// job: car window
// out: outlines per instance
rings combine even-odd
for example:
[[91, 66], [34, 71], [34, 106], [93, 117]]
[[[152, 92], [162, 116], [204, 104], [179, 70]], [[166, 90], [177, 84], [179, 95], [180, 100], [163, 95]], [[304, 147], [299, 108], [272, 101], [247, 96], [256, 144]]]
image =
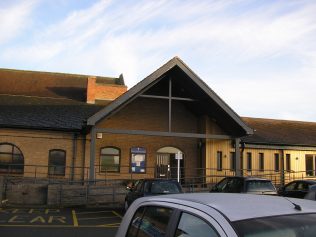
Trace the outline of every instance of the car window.
[[232, 223], [235, 229], [240, 237], [315, 237], [316, 227], [316, 214], [301, 214], [299, 215], [284, 215], [273, 217], [256, 218], [252, 219], [245, 220], [233, 222]]
[[308, 184], [306, 183], [300, 182], [299, 184], [298, 182], [297, 190], [302, 191], [308, 191]]
[[186, 213], [182, 213], [177, 229], [175, 235], [175, 237], [215, 237], [219, 236], [215, 230], [205, 221], [193, 215]]
[[270, 181], [254, 180], [250, 180], [252, 181], [247, 181], [247, 192], [256, 191], [275, 191], [275, 187], [273, 185]]
[[296, 185], [295, 181], [294, 183], [288, 184], [285, 188], [284, 190], [287, 191], [291, 191], [295, 190]]
[[226, 187], [229, 180], [229, 179], [226, 178], [224, 179], [217, 184], [216, 187], [218, 191], [222, 191], [225, 190]]
[[138, 192], [141, 192], [142, 191], [142, 187], [143, 181], [139, 181], [135, 189], [137, 193]]
[[177, 193], [181, 192], [181, 191], [178, 184], [174, 182], [163, 182], [160, 181], [156, 182], [152, 182], [151, 189], [151, 193], [154, 194], [164, 194]]
[[135, 237], [137, 236], [137, 232], [143, 215], [144, 209], [143, 207], [142, 207], [138, 209], [134, 215], [134, 216], [130, 225], [126, 236], [129, 237]]
[[243, 181], [241, 179], [237, 178], [233, 179], [232, 178], [229, 182], [225, 191], [227, 192], [234, 193], [238, 193], [242, 191]]
[[166, 234], [168, 224], [173, 211], [172, 209], [163, 207], [155, 206], [147, 206], [144, 211], [141, 207], [138, 211], [137, 211], [133, 218], [128, 231], [126, 237], [153, 237], [151, 236], [160, 237], [164, 237]]

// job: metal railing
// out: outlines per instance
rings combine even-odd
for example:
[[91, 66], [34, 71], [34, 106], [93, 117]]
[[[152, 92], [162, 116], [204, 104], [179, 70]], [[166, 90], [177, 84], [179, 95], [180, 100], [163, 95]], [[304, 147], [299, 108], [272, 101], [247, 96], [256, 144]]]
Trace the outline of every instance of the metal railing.
[[[55, 166], [35, 165], [24, 165], [22, 170], [20, 164], [17, 165], [11, 164], [6, 166], [6, 169], [0, 169], [0, 176], [13, 177], [17, 179], [29, 180], [36, 183], [42, 181], [50, 183], [78, 183], [87, 181], [91, 182], [89, 178], [90, 167]], [[124, 184], [131, 180], [135, 180], [143, 178], [177, 179], [177, 167], [173, 167], [167, 166], [162, 169], [162, 167], [146, 167], [143, 172], [132, 172], [130, 166], [124, 166], [120, 165], [116, 172], [113, 172], [113, 167], [106, 167], [94, 166], [95, 178], [93, 182], [105, 184], [123, 183]], [[229, 176], [235, 176], [235, 171], [228, 169], [219, 170], [215, 168], [186, 168], [181, 167], [180, 172], [180, 182], [184, 187], [193, 188], [209, 188], [223, 178]], [[315, 171], [289, 171], [261, 170], [252, 170], [250, 171], [245, 169], [240, 172], [245, 176], [251, 176], [269, 179], [277, 186], [281, 185], [297, 179], [316, 179], [316, 176], [310, 176], [310, 174], [316, 174]]]

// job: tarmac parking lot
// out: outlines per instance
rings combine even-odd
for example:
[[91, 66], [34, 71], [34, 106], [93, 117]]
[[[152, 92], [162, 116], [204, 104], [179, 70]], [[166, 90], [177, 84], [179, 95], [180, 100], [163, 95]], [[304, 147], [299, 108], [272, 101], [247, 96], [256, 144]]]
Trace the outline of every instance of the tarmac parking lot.
[[56, 209], [50, 208], [0, 208], [0, 227], [1, 237], [10, 236], [10, 237], [21, 236], [26, 237], [30, 236], [34, 237], [41, 236], [56, 236], [60, 237], [67, 236], [83, 236], [90, 232], [94, 236], [105, 236], [109, 237], [114, 236], [124, 214], [122, 210], [116, 210], [101, 208], [91, 208], [87, 209], [81, 208], [60, 208]]

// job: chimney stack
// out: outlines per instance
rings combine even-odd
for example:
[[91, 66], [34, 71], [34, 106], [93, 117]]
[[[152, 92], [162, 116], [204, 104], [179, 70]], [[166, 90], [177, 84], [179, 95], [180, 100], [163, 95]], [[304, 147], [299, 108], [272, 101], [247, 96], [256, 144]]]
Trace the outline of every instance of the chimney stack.
[[87, 103], [91, 104], [95, 104], [96, 94], [96, 77], [91, 77], [93, 76], [89, 77], [88, 76], [87, 85]]

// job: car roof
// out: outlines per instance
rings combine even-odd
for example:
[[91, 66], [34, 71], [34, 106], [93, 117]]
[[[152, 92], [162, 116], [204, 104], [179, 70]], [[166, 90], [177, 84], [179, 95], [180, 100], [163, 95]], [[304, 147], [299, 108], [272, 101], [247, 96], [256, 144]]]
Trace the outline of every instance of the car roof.
[[316, 184], [316, 180], [295, 180], [289, 183], [293, 183], [298, 182], [303, 182], [311, 184]]
[[271, 181], [271, 180], [263, 178], [249, 176], [245, 177], [241, 176], [230, 176], [226, 178], [235, 179], [233, 178], [237, 179], [235, 178], [240, 179], [244, 179], [246, 181], [258, 180], [261, 181]]
[[[145, 182], [150, 181], [151, 182], [155, 181], [156, 183], [156, 181], [161, 182], [177, 182], [177, 180], [175, 179], [160, 179], [150, 178], [147, 178], [143, 179], [139, 179], [139, 181], [147, 181]], [[136, 181], [138, 181], [137, 179]]]
[[[315, 201], [312, 201], [300, 199], [293, 199], [275, 196], [250, 194], [206, 193], [187, 193], [185, 194], [179, 194], [142, 198], [140, 202], [155, 201], [166, 202], [186, 205], [194, 208], [201, 209], [201, 211], [205, 211], [205, 206], [215, 209], [224, 215], [231, 221], [235, 221], [247, 219], [264, 217], [269, 216], [273, 216], [293, 214], [312, 213], [316, 213], [316, 205]], [[295, 209], [295, 205], [293, 203], [300, 206], [301, 210]]]

